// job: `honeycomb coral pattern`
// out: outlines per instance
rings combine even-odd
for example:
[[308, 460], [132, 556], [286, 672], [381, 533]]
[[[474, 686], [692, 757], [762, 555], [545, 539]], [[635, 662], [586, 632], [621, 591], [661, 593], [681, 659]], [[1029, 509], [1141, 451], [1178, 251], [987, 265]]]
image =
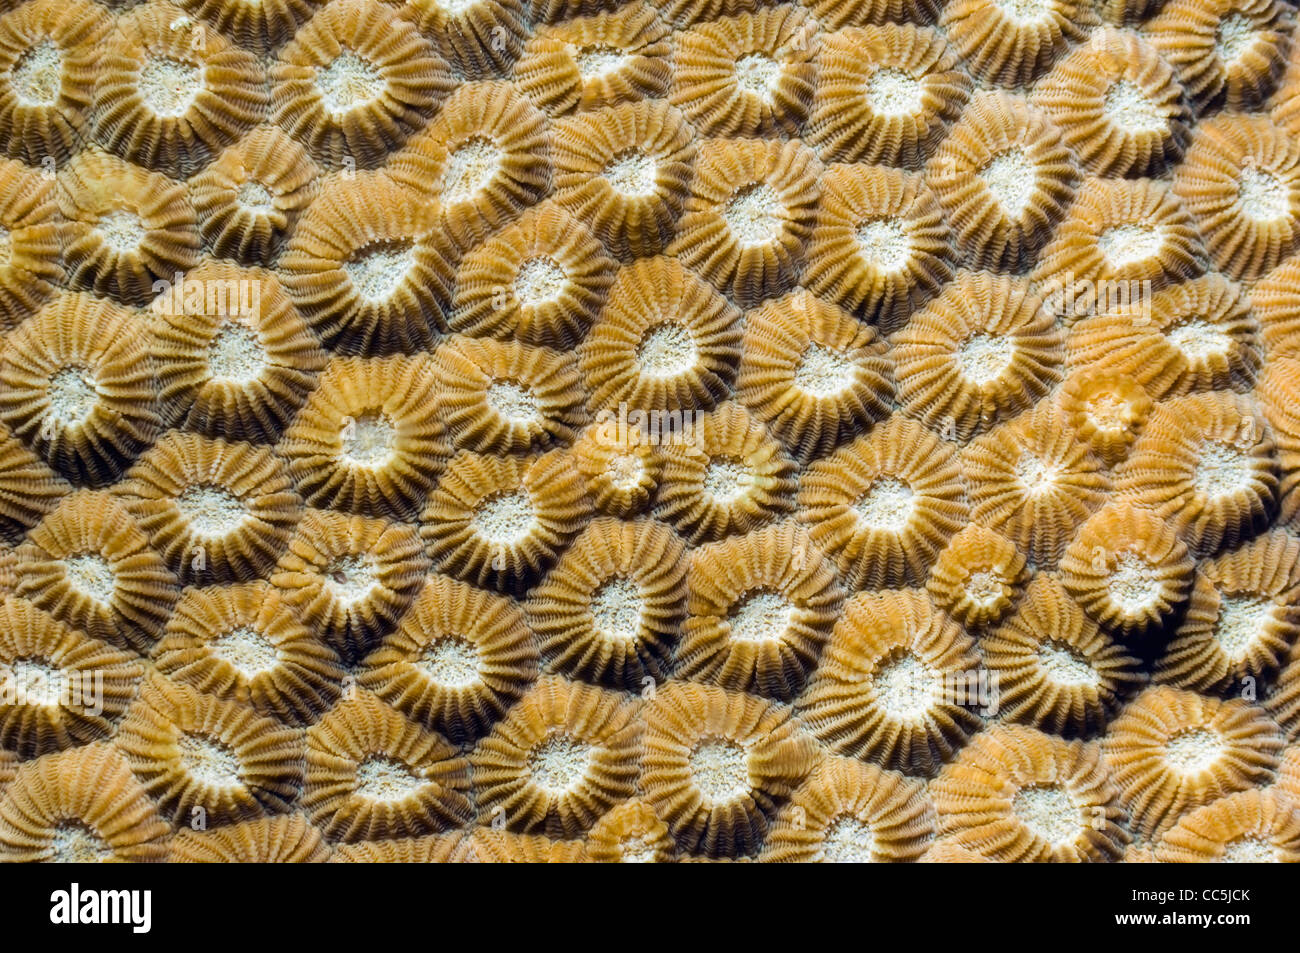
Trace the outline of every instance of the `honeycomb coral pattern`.
[[1294, 6], [1278, 0], [279, 0], [22, 0], [0, 14], [0, 861], [551, 862], [1300, 860], [1300, 546], [1300, 55]]

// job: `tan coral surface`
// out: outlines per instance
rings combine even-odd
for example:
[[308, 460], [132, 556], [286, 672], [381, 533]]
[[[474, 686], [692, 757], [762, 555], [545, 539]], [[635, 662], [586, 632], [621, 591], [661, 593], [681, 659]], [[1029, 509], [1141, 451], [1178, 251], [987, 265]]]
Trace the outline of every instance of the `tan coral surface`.
[[1300, 856], [1300, 62], [1293, 4], [1269, 0], [7, 0], [0, 15], [0, 861], [347, 862], [847, 862], [1296, 861]]

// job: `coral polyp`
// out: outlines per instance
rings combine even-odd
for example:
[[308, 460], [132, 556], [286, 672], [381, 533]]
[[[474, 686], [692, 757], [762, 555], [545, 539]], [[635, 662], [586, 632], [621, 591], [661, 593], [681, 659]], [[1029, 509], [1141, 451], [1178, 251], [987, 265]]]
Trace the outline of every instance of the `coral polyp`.
[[[1256, 862], [1300, 860], [1300, 41], [1295, 0], [0, 0], [0, 861], [288, 863]], [[1085, 926], [1076, 903], [1055, 926]], [[370, 903], [386, 927], [405, 915]]]

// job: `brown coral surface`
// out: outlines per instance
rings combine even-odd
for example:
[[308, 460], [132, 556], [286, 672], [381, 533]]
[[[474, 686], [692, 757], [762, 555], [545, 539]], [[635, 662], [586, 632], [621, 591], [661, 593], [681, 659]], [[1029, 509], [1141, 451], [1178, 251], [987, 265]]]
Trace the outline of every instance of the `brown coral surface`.
[[956, 862], [1300, 860], [1300, 46], [1294, 0], [0, 0], [0, 861], [343, 862]]

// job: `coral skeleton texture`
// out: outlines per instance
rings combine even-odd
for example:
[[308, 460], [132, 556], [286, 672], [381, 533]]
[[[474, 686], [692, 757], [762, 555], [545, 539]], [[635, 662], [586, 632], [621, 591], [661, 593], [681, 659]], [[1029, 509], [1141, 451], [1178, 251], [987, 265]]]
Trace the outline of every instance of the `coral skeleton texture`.
[[1300, 48], [1294, 2], [1249, 0], [6, 0], [0, 14], [0, 861], [269, 862], [1300, 862]]

